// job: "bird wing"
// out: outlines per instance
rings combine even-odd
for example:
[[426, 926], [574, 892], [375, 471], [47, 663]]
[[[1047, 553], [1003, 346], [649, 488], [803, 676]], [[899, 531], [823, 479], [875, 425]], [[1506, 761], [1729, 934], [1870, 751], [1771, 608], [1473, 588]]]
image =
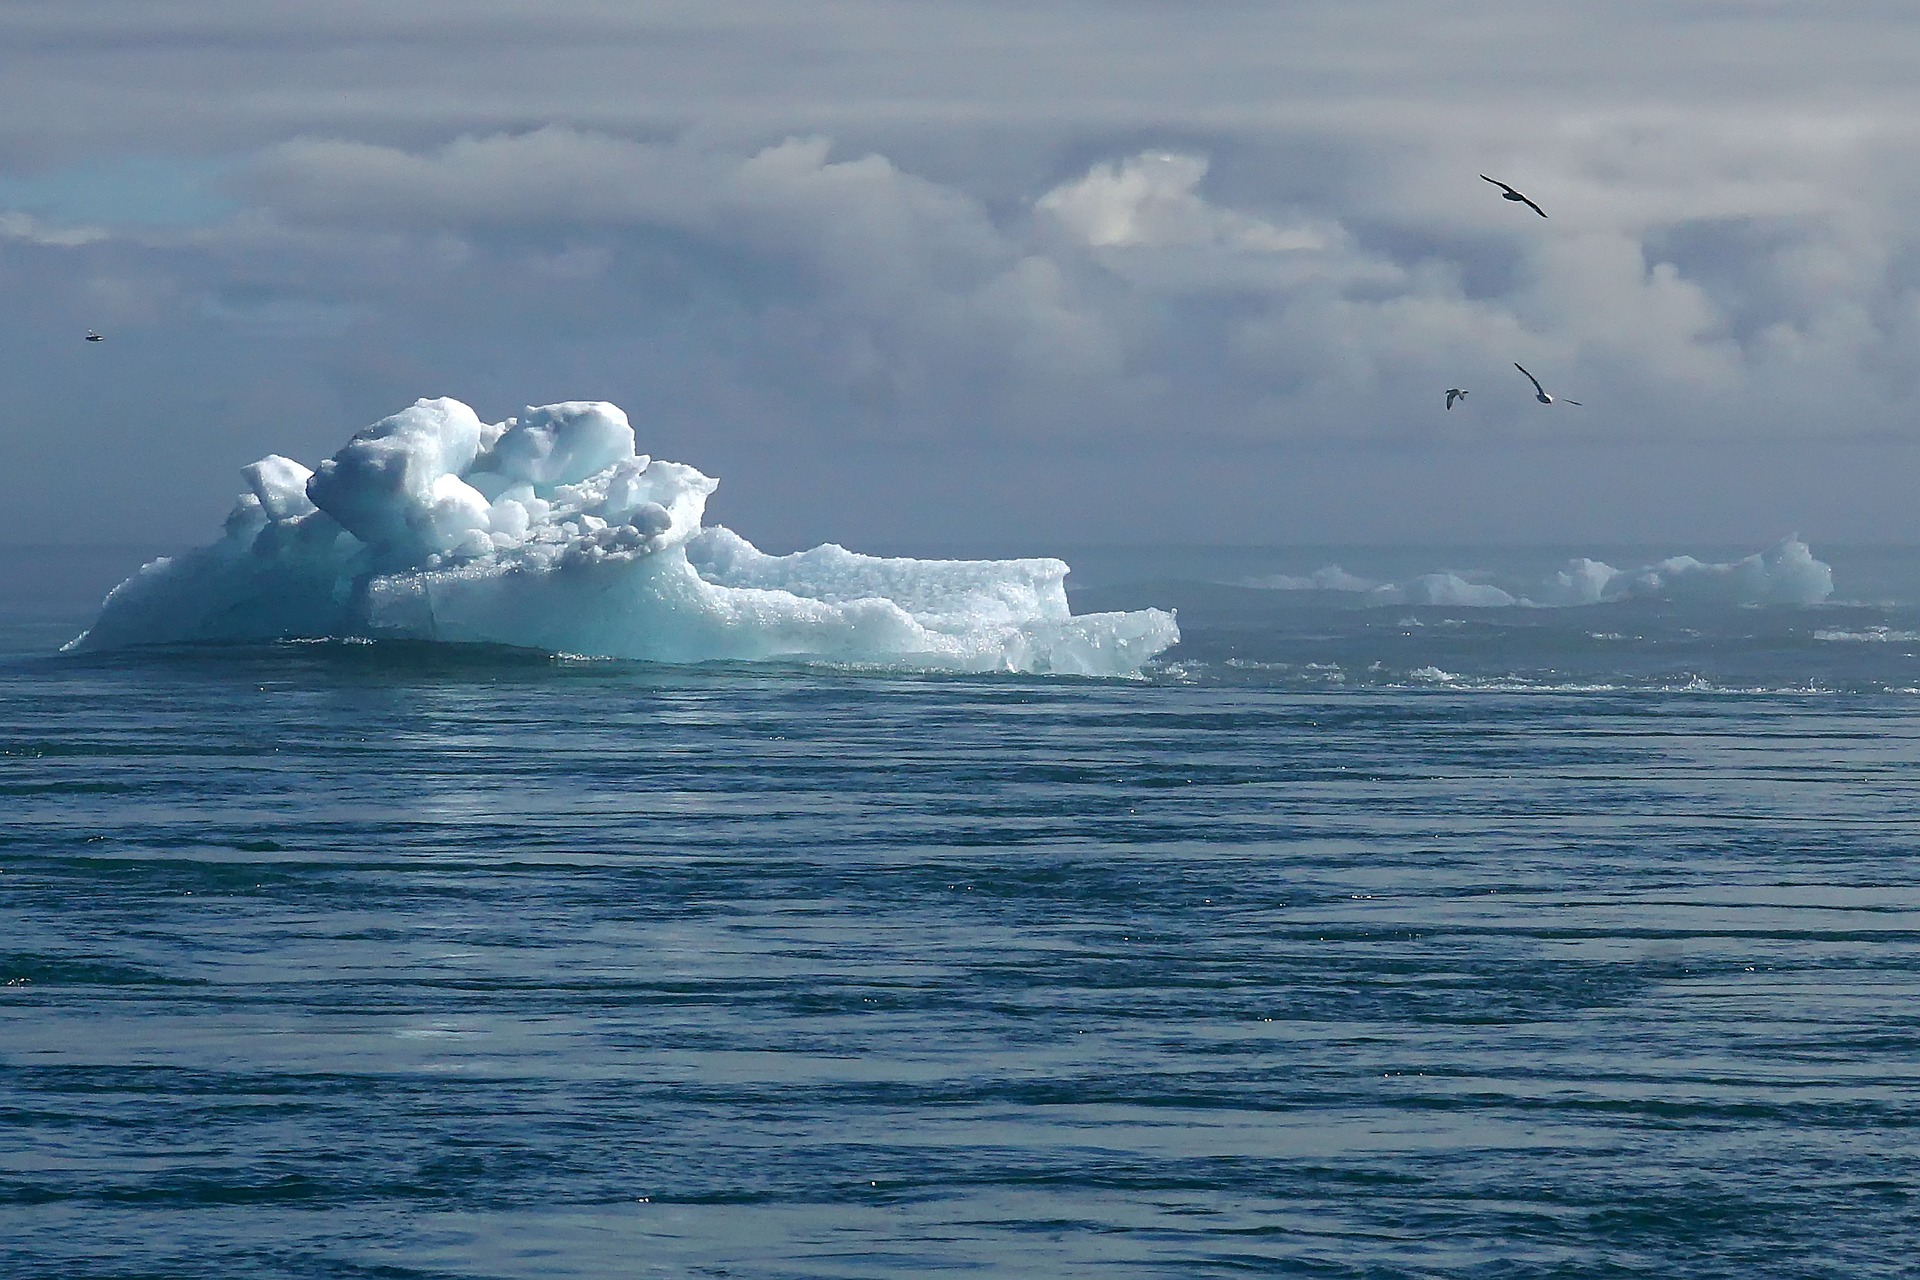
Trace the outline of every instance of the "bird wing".
[[1450, 411], [1457, 396], [1455, 391], [1450, 390], [1446, 393], [1445, 402], [1446, 409]]
[[1582, 402], [1579, 402], [1561, 398], [1558, 403], [1581, 406]]
[[1536, 389], [1537, 394], [1545, 395], [1544, 389], [1536, 378], [1522, 366], [1515, 362], [1515, 367], [1526, 376]]
[[1540, 216], [1544, 218], [1548, 216], [1543, 209], [1529, 198], [1510, 185], [1481, 173], [1482, 179], [1499, 187], [1511, 198], [1525, 204]]

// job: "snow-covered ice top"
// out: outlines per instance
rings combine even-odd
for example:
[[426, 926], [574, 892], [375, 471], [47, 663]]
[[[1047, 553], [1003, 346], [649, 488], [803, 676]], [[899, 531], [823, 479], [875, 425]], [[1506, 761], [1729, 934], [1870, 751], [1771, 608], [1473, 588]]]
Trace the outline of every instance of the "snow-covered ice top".
[[1179, 639], [1172, 614], [1158, 610], [1072, 616], [1063, 586], [1068, 567], [1059, 560], [939, 561], [863, 556], [830, 544], [787, 556], [767, 555], [725, 527], [702, 525], [705, 502], [718, 483], [696, 469], [635, 453], [635, 433], [622, 409], [599, 401], [540, 406], [499, 424], [483, 424], [468, 405], [445, 398], [422, 401], [365, 429], [315, 471], [275, 454], [243, 469], [246, 484], [219, 542], [147, 565], [110, 593], [94, 626], [67, 648], [98, 649], [161, 643], [367, 636], [506, 645], [569, 654], [677, 662], [786, 659], [938, 670], [1118, 675], [1131, 673]]

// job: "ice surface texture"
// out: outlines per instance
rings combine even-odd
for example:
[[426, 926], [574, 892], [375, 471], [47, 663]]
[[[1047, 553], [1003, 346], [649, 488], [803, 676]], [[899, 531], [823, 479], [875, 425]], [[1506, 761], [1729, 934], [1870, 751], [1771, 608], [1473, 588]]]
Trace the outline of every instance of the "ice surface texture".
[[634, 431], [618, 406], [593, 401], [549, 405], [489, 426], [458, 400], [425, 400], [362, 431], [315, 472], [276, 454], [243, 469], [246, 484], [219, 542], [147, 565], [110, 593], [94, 626], [67, 648], [102, 649], [148, 644], [360, 636], [505, 645], [569, 654], [672, 662], [798, 660], [950, 671], [1005, 671], [1105, 676], [1129, 674], [1179, 639], [1174, 617], [1160, 610], [1071, 616], [1063, 586], [1068, 566], [1059, 560], [939, 561], [866, 557], [831, 544], [784, 557], [764, 554], [729, 529], [702, 526], [705, 502], [718, 483], [693, 468], [636, 454]]

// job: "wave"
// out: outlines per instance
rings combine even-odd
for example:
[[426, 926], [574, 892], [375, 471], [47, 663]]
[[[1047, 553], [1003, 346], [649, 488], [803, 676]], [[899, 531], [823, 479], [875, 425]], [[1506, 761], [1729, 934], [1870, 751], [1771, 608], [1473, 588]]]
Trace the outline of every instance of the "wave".
[[1426, 693], [1595, 695], [1618, 694], [1695, 694], [1719, 696], [1828, 697], [1857, 691], [1914, 696], [1920, 689], [1876, 679], [1801, 678], [1796, 680], [1753, 679], [1734, 673], [1593, 671], [1589, 673], [1498, 671], [1472, 672], [1452, 670], [1435, 665], [1389, 669], [1377, 663], [1348, 670], [1337, 664], [1270, 662], [1242, 659], [1208, 660], [1181, 658], [1155, 665], [1151, 678], [1167, 683], [1207, 687], [1265, 687], [1312, 693], [1341, 694], [1389, 691]]
[[1834, 590], [1832, 568], [1814, 557], [1808, 545], [1793, 535], [1762, 551], [1731, 562], [1706, 562], [1684, 554], [1632, 569], [1620, 569], [1593, 558], [1577, 558], [1536, 584], [1502, 586], [1487, 580], [1490, 575], [1452, 571], [1431, 572], [1400, 582], [1370, 580], [1332, 564], [1307, 575], [1273, 575], [1244, 579], [1242, 585], [1265, 590], [1332, 593], [1369, 604], [1487, 608], [1520, 607], [1559, 608], [1634, 601], [1752, 605], [1778, 604], [1809, 605], [1825, 602]]
[[1920, 631], [1898, 629], [1883, 625], [1875, 625], [1862, 630], [1821, 629], [1813, 632], [1813, 638], [1818, 641], [1852, 643], [1907, 643], [1920, 642]]
[[422, 401], [365, 429], [316, 470], [275, 454], [242, 469], [246, 484], [218, 541], [187, 554], [152, 561], [109, 593], [93, 626], [65, 647], [73, 651], [198, 642], [364, 637], [498, 645], [575, 655], [671, 662], [794, 660], [949, 671], [1006, 671], [1103, 676], [1131, 674], [1180, 639], [1173, 615], [1158, 608], [1073, 616], [1064, 590], [1068, 565], [1054, 558], [972, 561], [871, 557], [829, 545], [790, 555], [768, 555], [725, 527], [702, 525], [705, 503], [719, 482], [691, 467], [638, 454], [626, 414], [604, 402], [570, 402], [535, 408], [499, 424], [483, 424], [467, 405], [445, 398]]

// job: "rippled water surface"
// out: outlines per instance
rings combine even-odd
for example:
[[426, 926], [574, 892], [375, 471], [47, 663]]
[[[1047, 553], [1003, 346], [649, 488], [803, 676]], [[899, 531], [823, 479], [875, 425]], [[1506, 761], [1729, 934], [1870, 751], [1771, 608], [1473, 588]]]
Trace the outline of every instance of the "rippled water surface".
[[1142, 681], [935, 677], [790, 668], [669, 669], [413, 646], [313, 643], [61, 659], [48, 653], [88, 617], [68, 574], [16, 579], [0, 620], [0, 1265], [6, 1275], [415, 1277], [696, 1276], [1881, 1276], [1909, 1275], [1920, 1241], [1920, 597], [1900, 595], [1902, 558], [1834, 559], [1837, 604], [1773, 608], [1644, 604], [1553, 610], [1369, 607], [1240, 588], [1236, 574], [1095, 574], [1079, 606], [1179, 604], [1186, 641]]

